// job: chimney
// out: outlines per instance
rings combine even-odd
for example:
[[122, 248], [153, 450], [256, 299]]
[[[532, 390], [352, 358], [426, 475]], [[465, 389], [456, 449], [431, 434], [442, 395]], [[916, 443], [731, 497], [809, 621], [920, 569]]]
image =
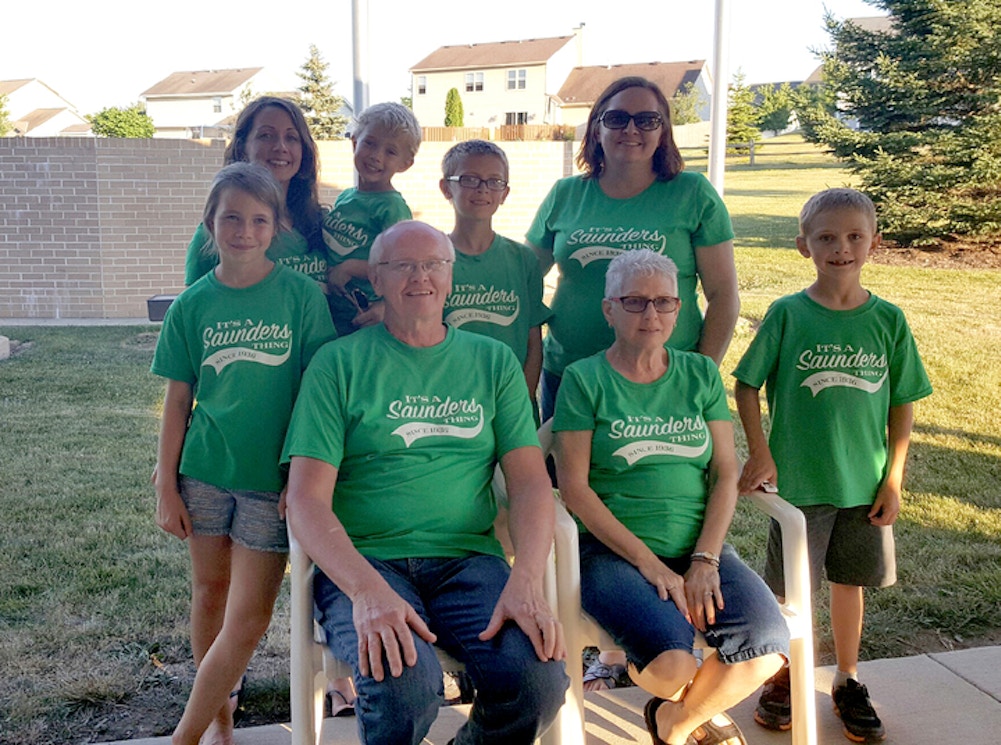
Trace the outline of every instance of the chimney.
[[583, 57], [584, 31], [585, 23], [581, 22], [578, 27], [572, 28], [576, 39], [576, 52], [577, 56], [576, 67], [583, 67]]

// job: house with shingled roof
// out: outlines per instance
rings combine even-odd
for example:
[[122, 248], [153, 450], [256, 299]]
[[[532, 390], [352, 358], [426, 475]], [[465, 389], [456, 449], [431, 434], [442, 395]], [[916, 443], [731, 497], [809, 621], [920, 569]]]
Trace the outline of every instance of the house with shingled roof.
[[15, 136], [42, 137], [67, 136], [92, 136], [89, 122], [81, 115], [72, 104], [43, 82], [34, 78], [0, 81], [0, 95], [6, 96], [7, 100], [6, 106], [13, 128], [9, 134]]
[[585, 124], [592, 106], [603, 91], [615, 80], [628, 76], [639, 76], [655, 82], [668, 99], [685, 93], [689, 88], [699, 94], [702, 104], [698, 113], [704, 122], [709, 119], [712, 82], [704, 59], [685, 62], [659, 62], [580, 67], [574, 68], [558, 90], [557, 97], [562, 113], [562, 123], [575, 126]]
[[233, 115], [242, 108], [241, 94], [263, 67], [233, 69], [174, 72], [142, 93], [140, 97], [144, 104], [147, 115], [152, 119], [156, 130], [155, 137], [168, 138], [221, 138], [226, 136], [231, 128]]
[[473, 44], [440, 47], [411, 68], [413, 112], [423, 126], [443, 126], [446, 95], [451, 88], [458, 89], [463, 106], [465, 127], [495, 127], [508, 124], [561, 124], [555, 94], [573, 67], [581, 64], [583, 23], [571, 36]]

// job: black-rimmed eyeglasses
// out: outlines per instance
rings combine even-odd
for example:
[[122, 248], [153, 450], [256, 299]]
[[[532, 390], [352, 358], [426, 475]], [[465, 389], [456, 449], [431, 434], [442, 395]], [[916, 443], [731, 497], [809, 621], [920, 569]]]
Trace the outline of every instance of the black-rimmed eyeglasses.
[[680, 300], [678, 297], [664, 296], [653, 298], [649, 298], [637, 296], [623, 296], [621, 297], [610, 298], [610, 300], [619, 302], [625, 311], [632, 313], [644, 313], [649, 305], [652, 304], [656, 312], [661, 314], [665, 314], [673, 312], [677, 310], [680, 304]]
[[637, 129], [644, 131], [651, 131], [659, 129], [663, 123], [663, 118], [660, 113], [653, 111], [647, 111], [631, 114], [623, 110], [607, 110], [597, 120], [610, 130], [621, 130], [626, 128], [630, 121], [634, 122]]
[[488, 190], [500, 192], [509, 186], [506, 180], [499, 178], [492, 178], [482, 179], [474, 175], [466, 174], [464, 175], [445, 177], [446, 181], [459, 183], [460, 187], [471, 189], [479, 189], [481, 185], [485, 185]]

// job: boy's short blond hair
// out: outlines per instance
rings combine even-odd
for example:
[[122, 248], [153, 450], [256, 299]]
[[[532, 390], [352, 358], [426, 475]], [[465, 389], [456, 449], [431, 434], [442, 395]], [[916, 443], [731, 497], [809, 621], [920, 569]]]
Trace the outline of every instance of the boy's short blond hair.
[[350, 136], [352, 140], [362, 131], [368, 127], [375, 126], [381, 128], [394, 135], [403, 134], [409, 139], [407, 145], [411, 156], [416, 155], [422, 140], [422, 128], [412, 111], [402, 104], [391, 102], [385, 102], [372, 105], [363, 111], [357, 116], [355, 126], [351, 128]]
[[877, 228], [877, 218], [875, 206], [871, 199], [863, 193], [857, 190], [849, 188], [832, 188], [820, 192], [814, 195], [806, 202], [799, 215], [799, 232], [801, 236], [807, 235], [814, 219], [821, 213], [839, 210], [853, 210], [863, 213], [869, 218], [874, 232]]
[[497, 157], [503, 164], [504, 179], [507, 180], [509, 176], [509, 165], [507, 157], [503, 149], [492, 142], [480, 139], [473, 139], [458, 143], [448, 150], [442, 159], [442, 171], [445, 178], [457, 175], [458, 169], [462, 159], [468, 156], [485, 155]]

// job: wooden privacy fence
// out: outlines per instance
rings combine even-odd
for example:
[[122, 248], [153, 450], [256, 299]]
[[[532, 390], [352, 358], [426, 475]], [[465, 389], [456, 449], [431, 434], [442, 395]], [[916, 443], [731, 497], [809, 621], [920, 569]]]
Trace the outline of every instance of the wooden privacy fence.
[[423, 127], [423, 142], [457, 142], [472, 139], [479, 139], [501, 141], [566, 141], [574, 139], [576, 128], [570, 125], [504, 125], [493, 128], [485, 127], [451, 127], [439, 126]]
[[434, 126], [429, 127], [424, 126], [422, 136], [424, 142], [456, 142], [474, 139], [479, 139], [490, 140], [490, 129], [483, 127], [456, 127]]

